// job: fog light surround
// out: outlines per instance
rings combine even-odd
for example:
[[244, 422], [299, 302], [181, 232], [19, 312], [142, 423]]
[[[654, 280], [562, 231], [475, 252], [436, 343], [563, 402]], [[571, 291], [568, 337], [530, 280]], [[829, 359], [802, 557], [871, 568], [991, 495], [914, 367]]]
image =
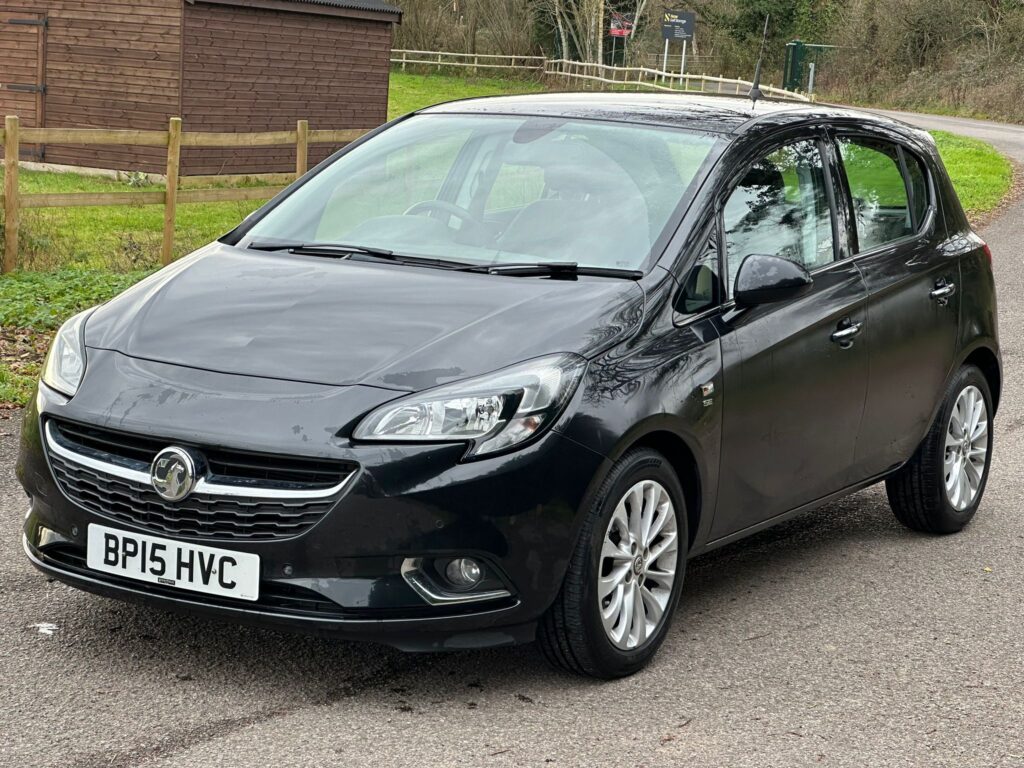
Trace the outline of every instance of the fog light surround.
[[482, 567], [476, 560], [466, 557], [452, 559], [445, 568], [445, 577], [451, 587], [458, 590], [470, 590], [479, 585], [483, 578], [484, 573]]
[[[402, 564], [401, 575], [405, 581], [426, 603], [436, 606], [453, 605], [512, 598], [511, 592], [503, 586], [496, 574], [487, 572], [481, 561], [471, 558], [414, 558], [405, 558]], [[479, 576], [471, 587], [457, 587], [449, 581], [447, 570], [452, 566], [456, 579], [464, 579], [468, 582], [479, 571]], [[461, 574], [463, 569], [467, 571], [466, 575]]]

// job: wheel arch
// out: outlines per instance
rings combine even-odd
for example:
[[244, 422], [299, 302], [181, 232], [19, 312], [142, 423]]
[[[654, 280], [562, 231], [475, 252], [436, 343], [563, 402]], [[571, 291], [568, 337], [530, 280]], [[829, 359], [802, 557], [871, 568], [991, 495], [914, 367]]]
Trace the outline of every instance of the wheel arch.
[[1002, 387], [1002, 372], [1000, 358], [993, 348], [984, 343], [979, 343], [966, 353], [957, 369], [965, 365], [973, 365], [979, 368], [986, 379], [991, 393], [994, 412], [998, 410]]
[[631, 450], [638, 448], [650, 448], [662, 454], [676, 473], [683, 490], [687, 516], [688, 547], [692, 550], [700, 532], [702, 522], [709, 522], [704, 518], [705, 502], [705, 474], [699, 459], [700, 453], [683, 434], [672, 428], [670, 421], [656, 418], [639, 425], [622, 439], [609, 458], [614, 462]]

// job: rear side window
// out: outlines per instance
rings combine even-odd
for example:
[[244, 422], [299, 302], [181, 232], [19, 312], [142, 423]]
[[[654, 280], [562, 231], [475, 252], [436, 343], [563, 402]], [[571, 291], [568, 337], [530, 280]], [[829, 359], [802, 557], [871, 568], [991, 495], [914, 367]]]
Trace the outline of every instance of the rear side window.
[[[901, 151], [897, 145], [885, 141], [860, 137], [845, 137], [838, 140], [840, 154], [852, 200], [853, 212], [861, 253], [914, 234], [928, 207], [928, 188], [925, 173], [916, 157]], [[903, 175], [906, 162], [907, 176]]]

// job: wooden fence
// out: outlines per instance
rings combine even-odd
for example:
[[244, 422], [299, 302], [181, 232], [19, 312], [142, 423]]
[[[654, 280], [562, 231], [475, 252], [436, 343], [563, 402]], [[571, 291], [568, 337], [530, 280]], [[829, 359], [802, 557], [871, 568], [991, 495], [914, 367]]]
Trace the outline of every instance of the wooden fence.
[[[543, 56], [520, 56], [394, 49], [390, 61], [404, 70], [410, 65], [426, 66], [438, 70], [449, 67], [477, 69], [495, 69], [510, 70], [568, 81], [571, 86], [594, 85], [673, 92], [694, 92], [730, 95], [746, 95], [753, 85], [750, 81], [715, 76], [664, 71], [648, 67], [626, 67], [559, 59], [549, 59]], [[812, 101], [807, 95], [763, 84], [760, 89], [767, 96], [802, 101]]]
[[430, 66], [439, 70], [443, 67], [472, 68], [473, 70], [489, 69], [519, 70], [537, 73], [543, 73], [548, 59], [543, 56], [524, 56], [493, 54], [472, 54], [449, 52], [396, 49], [391, 52], [391, 64], [400, 65], [404, 72], [408, 65]]
[[[567, 60], [549, 60], [545, 66], [544, 75], [563, 78], [578, 86], [588, 82], [614, 86], [621, 89], [647, 89], [670, 92], [692, 92], [746, 96], [754, 85], [751, 81], [712, 76], [663, 71], [646, 67], [623, 67]], [[805, 102], [811, 102], [813, 98], [803, 94], [763, 84], [759, 87], [765, 96]]]
[[[279, 193], [292, 181], [305, 173], [308, 167], [308, 149], [310, 144], [345, 144], [362, 136], [366, 130], [309, 130], [308, 121], [300, 120], [293, 131], [244, 133], [184, 132], [181, 118], [171, 118], [167, 131], [48, 128], [21, 128], [17, 116], [7, 116], [0, 132], [0, 140], [4, 147], [4, 186], [0, 201], [4, 214], [5, 249], [1, 272], [13, 271], [18, 262], [20, 212], [25, 209], [85, 206], [161, 205], [165, 207], [161, 261], [165, 265], [172, 260], [177, 204], [256, 200], [267, 199]], [[166, 181], [164, 191], [102, 193], [52, 193], [20, 194], [18, 183], [20, 146], [24, 144], [109, 145], [163, 147], [167, 149]], [[180, 176], [181, 147], [199, 147], [208, 148], [286, 146], [295, 145], [296, 163], [295, 174], [259, 174], [240, 176]], [[270, 186], [200, 189], [194, 187], [217, 183], [237, 183], [242, 177]]]

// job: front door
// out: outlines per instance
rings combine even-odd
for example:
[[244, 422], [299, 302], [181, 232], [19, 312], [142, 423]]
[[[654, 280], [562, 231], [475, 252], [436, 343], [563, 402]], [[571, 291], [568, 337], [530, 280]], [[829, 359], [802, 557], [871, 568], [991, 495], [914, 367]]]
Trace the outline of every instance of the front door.
[[[21, 127], [44, 127], [45, 68], [45, 46], [46, 18], [40, 13], [0, 10], [0, 121], [7, 115], [18, 115]], [[22, 144], [22, 158], [27, 159], [41, 159], [41, 148]]]
[[728, 310], [719, 318], [724, 374], [723, 440], [718, 500], [711, 538], [723, 538], [843, 488], [853, 457], [865, 399], [868, 370], [867, 350], [857, 334], [865, 322], [866, 290], [858, 268], [837, 245], [838, 231], [835, 220], [835, 180], [826, 165], [824, 139], [817, 135], [788, 141], [767, 151], [742, 177], [723, 205], [722, 219], [729, 289], [744, 258], [752, 254], [774, 254], [806, 266], [814, 280], [811, 291], [789, 302]]

